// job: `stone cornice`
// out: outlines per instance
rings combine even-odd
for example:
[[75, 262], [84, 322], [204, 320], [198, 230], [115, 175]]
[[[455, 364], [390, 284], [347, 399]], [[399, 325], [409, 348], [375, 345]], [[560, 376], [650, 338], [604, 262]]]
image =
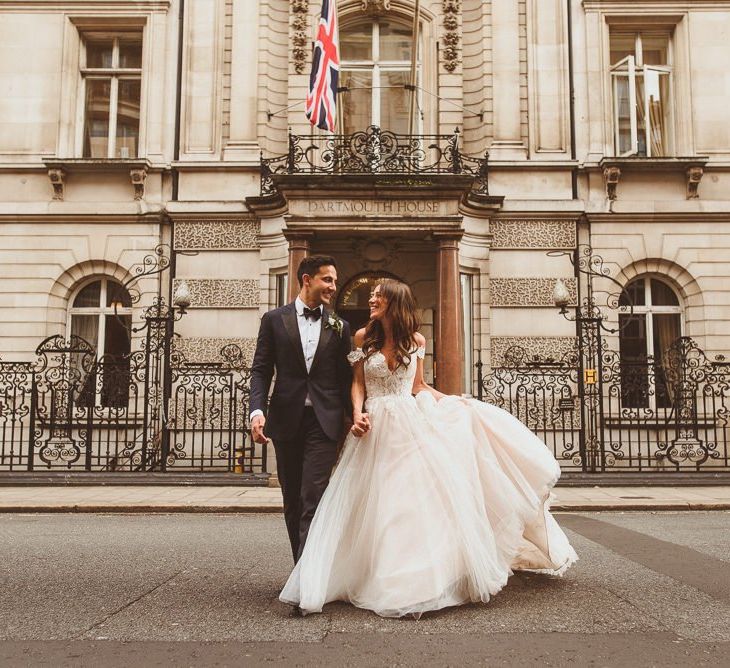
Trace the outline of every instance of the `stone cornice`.
[[137, 213], [121, 212], [117, 202], [115, 207], [108, 207], [103, 210], [92, 213], [70, 212], [55, 212], [51, 211], [39, 212], [29, 212], [15, 211], [11, 213], [0, 210], [0, 223], [37, 224], [67, 224], [71, 223], [106, 224], [114, 225], [123, 224], [166, 224], [170, 221], [161, 208], [155, 211], [141, 211]]
[[[727, 209], [727, 202], [721, 202], [726, 207], [724, 211], [704, 211], [698, 208], [693, 210], [677, 211], [650, 211], [637, 208], [631, 210], [608, 212], [588, 212], [584, 215], [589, 223], [594, 222], [603, 224], [610, 223], [635, 225], [645, 223], [681, 223], [689, 226], [693, 223], [730, 223], [730, 213]], [[628, 204], [645, 204], [645, 202], [632, 202]], [[619, 204], [615, 202], [614, 208]]]

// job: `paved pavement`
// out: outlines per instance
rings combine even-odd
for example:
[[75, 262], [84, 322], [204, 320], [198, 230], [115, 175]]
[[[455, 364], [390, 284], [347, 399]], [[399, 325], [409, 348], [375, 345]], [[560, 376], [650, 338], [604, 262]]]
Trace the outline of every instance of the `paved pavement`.
[[[0, 512], [244, 512], [280, 512], [283, 507], [280, 488], [225, 486], [120, 486], [42, 486], [0, 487]], [[664, 487], [559, 487], [554, 490], [555, 498], [552, 505], [553, 510], [578, 511], [619, 509], [624, 510], [711, 510], [730, 509], [730, 486]]]
[[386, 619], [342, 603], [328, 604], [322, 614], [294, 619], [277, 597], [291, 567], [282, 516], [274, 514], [0, 514], [0, 665], [97, 666], [260, 666], [435, 666], [460, 665], [519, 666], [727, 666], [730, 649], [730, 511], [561, 513], [557, 515], [581, 558], [563, 578], [517, 573], [489, 604], [469, 605], [426, 614], [419, 621]]

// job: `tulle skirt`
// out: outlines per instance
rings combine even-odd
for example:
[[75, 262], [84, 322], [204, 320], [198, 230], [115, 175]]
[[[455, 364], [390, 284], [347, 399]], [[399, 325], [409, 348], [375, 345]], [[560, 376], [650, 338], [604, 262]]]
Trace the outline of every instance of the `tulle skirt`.
[[430, 393], [422, 392], [417, 397], [394, 395], [367, 400], [372, 428], [362, 439], [350, 435], [313, 520], [302, 555], [279, 597], [284, 602], [299, 606], [305, 614], [320, 611], [327, 602], [342, 600], [389, 617], [412, 615], [469, 602], [485, 602], [504, 586], [515, 568], [561, 575], [578, 557], [547, 508], [549, 495], [560, 474], [559, 466], [544, 444], [511, 414], [483, 402], [451, 396], [436, 402]]

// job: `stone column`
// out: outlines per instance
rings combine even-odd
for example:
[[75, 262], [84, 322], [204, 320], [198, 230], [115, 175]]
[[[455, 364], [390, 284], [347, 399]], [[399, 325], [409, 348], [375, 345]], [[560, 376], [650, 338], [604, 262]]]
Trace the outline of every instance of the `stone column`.
[[297, 270], [300, 263], [303, 259], [309, 255], [310, 245], [311, 233], [292, 233], [285, 231], [284, 235], [289, 244], [288, 269], [288, 289], [289, 293], [288, 297], [289, 301], [293, 301], [299, 293], [300, 289], [297, 277]]
[[230, 115], [229, 138], [224, 150], [224, 160], [250, 161], [257, 164], [259, 159], [259, 149], [257, 141], [257, 102], [259, 39], [259, 0], [234, 0], [233, 7], [231, 44], [231, 66]]
[[438, 248], [437, 270], [438, 280], [438, 311], [435, 326], [435, 339], [436, 385], [438, 390], [447, 394], [455, 394], [459, 395], [463, 393], [463, 374], [464, 354], [461, 294], [458, 248], [461, 233], [450, 233], [437, 236]]
[[491, 159], [517, 159], [526, 157], [526, 148], [521, 138], [520, 81], [520, 35], [519, 0], [500, 0], [492, 3], [492, 60], [493, 82], [493, 141], [489, 150]]

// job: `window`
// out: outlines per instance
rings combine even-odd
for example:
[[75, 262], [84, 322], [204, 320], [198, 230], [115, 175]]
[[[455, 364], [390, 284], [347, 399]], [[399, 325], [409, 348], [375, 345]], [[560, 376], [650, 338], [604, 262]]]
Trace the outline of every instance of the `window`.
[[[378, 18], [373, 22], [355, 24], [342, 31], [340, 38], [341, 59], [340, 72], [340, 86], [346, 89], [341, 97], [343, 113], [342, 131], [347, 134], [362, 130], [371, 125], [376, 125], [386, 130], [407, 135], [409, 131], [410, 93], [404, 86], [410, 82], [410, 75], [413, 39], [412, 27]], [[420, 132], [421, 120], [419, 110], [423, 104], [418, 93], [414, 132]], [[416, 74], [416, 85], [421, 86], [421, 64], [417, 61]]]
[[288, 273], [281, 273], [275, 275], [276, 283], [276, 306], [279, 307], [283, 306], [289, 303], [288, 286]]
[[632, 304], [632, 313], [623, 313], [619, 315], [622, 401], [624, 406], [632, 408], [670, 408], [673, 404], [673, 393], [672, 380], [667, 372], [669, 366], [669, 354], [671, 346], [682, 334], [682, 311], [678, 297], [670, 286], [658, 278], [645, 276], [634, 280], [627, 285], [620, 299], [620, 306], [627, 307]]
[[141, 94], [142, 32], [128, 32], [115, 34], [103, 33], [84, 33], [84, 46], [81, 57], [81, 74], [84, 85], [84, 113], [83, 158], [138, 158]]
[[[121, 407], [127, 404], [129, 377], [129, 355], [131, 351], [131, 335], [132, 307], [130, 295], [122, 285], [112, 279], [102, 278], [86, 283], [76, 292], [72, 299], [68, 317], [68, 331], [84, 340], [96, 350], [97, 366], [83, 380], [77, 400], [82, 405], [98, 405], [106, 407]], [[82, 375], [87, 372], [82, 368]]]
[[473, 391], [473, 370], [474, 365], [473, 352], [473, 321], [474, 317], [473, 292], [473, 275], [466, 273], [460, 273], [463, 314], [464, 354], [464, 392], [470, 395]]
[[672, 109], [672, 75], [670, 37], [668, 32], [656, 32], [612, 31], [610, 38], [611, 82], [613, 98], [614, 145], [616, 156], [657, 157], [671, 155], [673, 141], [671, 117]]

